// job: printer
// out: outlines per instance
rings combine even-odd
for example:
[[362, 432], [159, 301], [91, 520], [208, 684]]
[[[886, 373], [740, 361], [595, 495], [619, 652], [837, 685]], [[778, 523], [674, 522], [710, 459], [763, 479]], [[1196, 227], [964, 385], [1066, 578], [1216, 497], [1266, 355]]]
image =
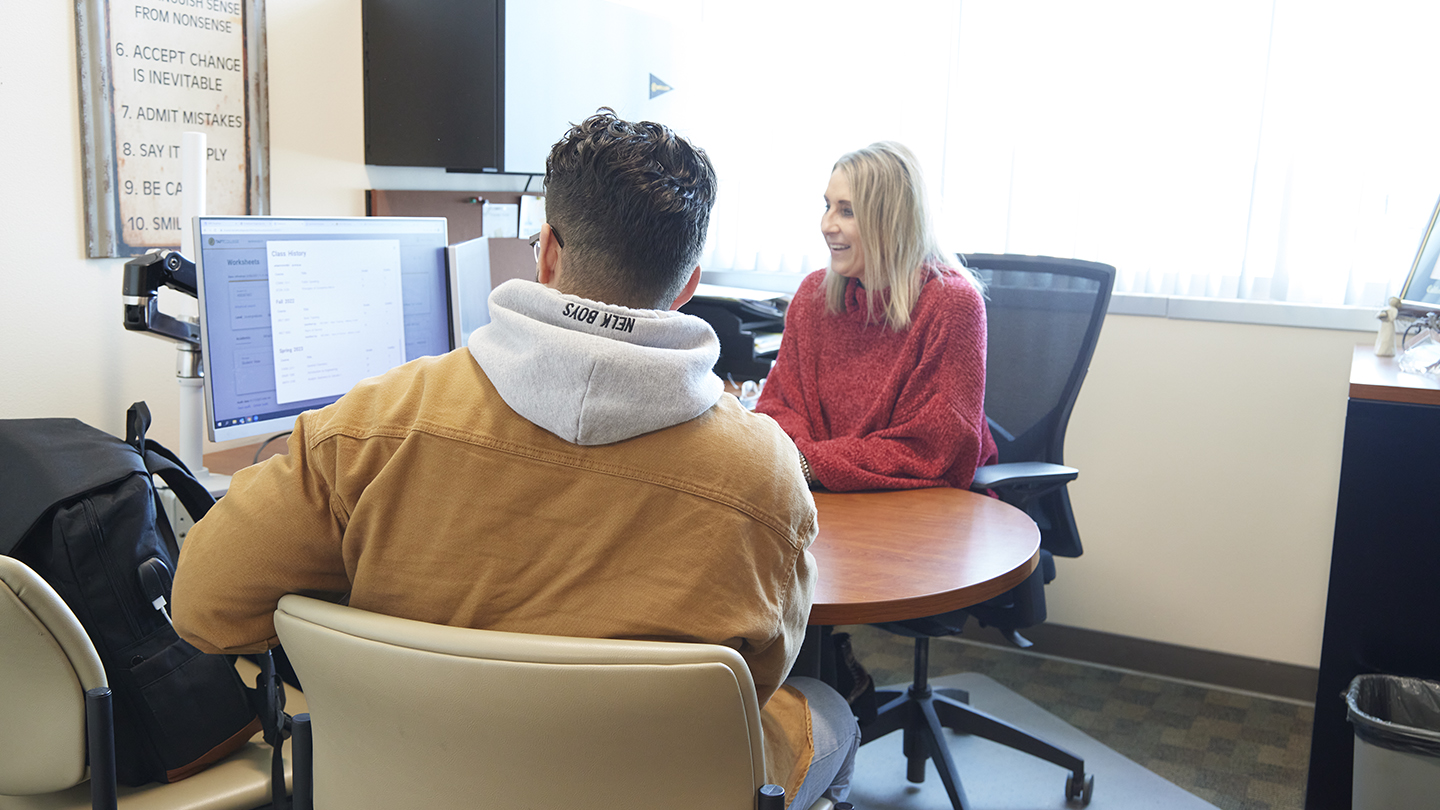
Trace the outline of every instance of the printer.
[[701, 318], [709, 323], [720, 340], [720, 356], [714, 370], [719, 377], [739, 383], [748, 380], [760, 380], [767, 376], [778, 352], [790, 295], [705, 284], [701, 284], [690, 301], [680, 307], [680, 311]]

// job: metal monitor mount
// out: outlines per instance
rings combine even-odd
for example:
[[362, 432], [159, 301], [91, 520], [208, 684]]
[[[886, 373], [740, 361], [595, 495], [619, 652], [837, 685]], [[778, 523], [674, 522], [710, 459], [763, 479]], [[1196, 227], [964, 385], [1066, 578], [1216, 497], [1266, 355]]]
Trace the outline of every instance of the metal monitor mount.
[[177, 343], [176, 376], [181, 389], [179, 456], [211, 494], [221, 494], [228, 488], [229, 476], [213, 475], [203, 466], [202, 437], [204, 432], [203, 367], [199, 321], [186, 317], [175, 317], [159, 311], [158, 293], [161, 287], [167, 287], [194, 298], [198, 297], [196, 265], [178, 252], [161, 248], [125, 262], [122, 281], [123, 323], [125, 330], [150, 334]]
[[[124, 328], [130, 331], [147, 332], [177, 341], [181, 351], [195, 354], [198, 368], [200, 347], [198, 322], [187, 318], [180, 319], [159, 312], [157, 294], [162, 285], [197, 298], [196, 265], [177, 252], [169, 250], [155, 250], [125, 263], [122, 286], [122, 298], [124, 305]], [[203, 369], [196, 374], [183, 376], [203, 376]]]

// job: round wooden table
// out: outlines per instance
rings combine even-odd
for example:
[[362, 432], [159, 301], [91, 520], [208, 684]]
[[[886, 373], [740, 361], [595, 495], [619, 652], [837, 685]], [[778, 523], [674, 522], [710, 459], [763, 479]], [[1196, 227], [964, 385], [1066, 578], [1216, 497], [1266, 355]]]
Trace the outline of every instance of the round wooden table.
[[[857, 493], [815, 493], [820, 532], [811, 549], [818, 566], [818, 580], [805, 641], [793, 673], [808, 675], [835, 685], [836, 663], [829, 637], [833, 625], [881, 623], [934, 616], [969, 607], [1019, 586], [1038, 565], [1040, 536], [1037, 525], [1019, 509], [980, 494], [949, 488]], [[957, 690], [932, 690], [928, 681], [928, 637], [916, 637], [915, 681], [905, 692], [879, 691], [876, 717], [860, 729], [862, 746], [895, 731], [904, 731], [908, 780], [922, 782], [927, 760], [933, 762], [955, 810], [969, 807], [941, 727], [980, 735], [1070, 769], [1066, 797], [1088, 800], [1093, 784], [1082, 759], [968, 705], [968, 696]]]
[[1020, 510], [981, 494], [950, 488], [852, 493], [817, 492], [814, 496], [819, 516], [819, 535], [810, 550], [816, 559], [819, 575], [809, 620], [810, 625], [866, 624], [928, 617], [967, 607], [1004, 593], [1022, 582], [1037, 566], [1040, 537], [1036, 524]]

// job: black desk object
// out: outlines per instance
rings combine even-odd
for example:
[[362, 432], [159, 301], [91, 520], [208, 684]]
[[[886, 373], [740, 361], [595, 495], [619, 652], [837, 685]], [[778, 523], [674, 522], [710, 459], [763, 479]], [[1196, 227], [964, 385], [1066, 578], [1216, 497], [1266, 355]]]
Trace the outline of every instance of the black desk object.
[[715, 331], [721, 344], [720, 357], [714, 370], [722, 379], [731, 378], [737, 382], [763, 379], [768, 375], [774, 360], [773, 352], [757, 352], [756, 339], [761, 334], [783, 332], [785, 310], [768, 302], [697, 296], [680, 307], [680, 311], [706, 320]]
[[1341, 695], [1356, 674], [1380, 673], [1440, 680], [1440, 464], [1440, 382], [1399, 373], [1395, 358], [1376, 358], [1369, 346], [1355, 348], [1348, 405], [1305, 806], [1306, 810], [1350, 810], [1352, 805], [1353, 733]]

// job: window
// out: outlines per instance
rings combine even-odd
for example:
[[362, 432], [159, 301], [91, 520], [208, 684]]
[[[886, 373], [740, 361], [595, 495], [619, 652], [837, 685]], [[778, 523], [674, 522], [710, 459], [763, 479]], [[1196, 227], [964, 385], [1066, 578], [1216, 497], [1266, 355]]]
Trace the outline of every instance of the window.
[[905, 142], [923, 162], [946, 245], [960, 251], [1044, 254], [1104, 261], [1118, 267], [1117, 292], [1375, 306], [1402, 284], [1440, 189], [1440, 121], [1429, 93], [1440, 4], [1386, 0], [1360, 5], [1308, 0], [1226, 0], [1186, 5], [1135, 1], [899, 0], [895, 3], [698, 0], [661, 6], [688, 37], [687, 81], [695, 87], [678, 127], [711, 153], [722, 183], [703, 264], [708, 269], [800, 274], [824, 266], [825, 252], [818, 230], [822, 194], [832, 164], [842, 153], [882, 138]]

